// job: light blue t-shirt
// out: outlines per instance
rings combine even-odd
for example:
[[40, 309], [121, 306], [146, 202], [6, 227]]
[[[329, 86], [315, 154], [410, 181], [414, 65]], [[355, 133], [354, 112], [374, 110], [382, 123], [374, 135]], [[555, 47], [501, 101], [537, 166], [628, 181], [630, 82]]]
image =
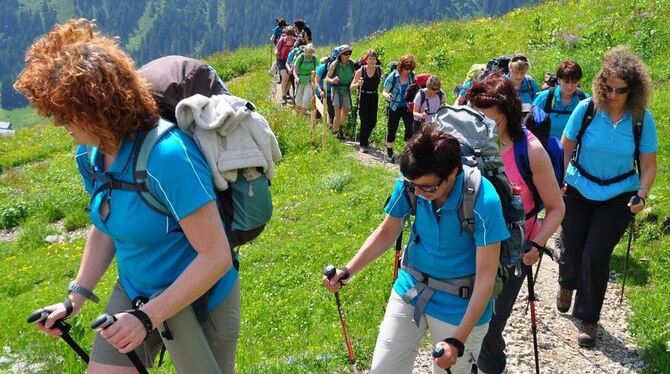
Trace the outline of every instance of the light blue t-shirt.
[[[524, 78], [517, 91], [523, 104], [532, 104], [533, 101], [538, 92], [540, 92], [539, 87], [536, 81], [530, 76], [526, 75]], [[509, 78], [510, 74], [505, 75]]]
[[[111, 237], [115, 246], [119, 280], [131, 300], [140, 295], [148, 297], [172, 284], [197, 255], [179, 225], [179, 221], [188, 216], [207, 203], [215, 199], [210, 169], [191, 137], [174, 128], [157, 142], [150, 154], [147, 167], [150, 189], [173, 214], [168, 217], [148, 207], [138, 192], [116, 189], [111, 190], [104, 187], [102, 182], [91, 178], [89, 158], [85, 146], [79, 146], [75, 157], [86, 189], [91, 196], [89, 217], [98, 229]], [[94, 161], [93, 168], [99, 173], [108, 174], [115, 179], [132, 183], [133, 151], [135, 144], [134, 140], [124, 139], [115, 160], [107, 172], [103, 171], [103, 155], [94, 147], [91, 152]], [[208, 296], [208, 308], [213, 309], [225, 299], [237, 279], [237, 270], [231, 268], [213, 287]], [[99, 214], [101, 205], [107, 198], [110, 206], [109, 214], [106, 219]]]
[[459, 97], [464, 97], [467, 95], [467, 91], [469, 90], [472, 85], [472, 80], [467, 80], [462, 86], [460, 91], [459, 92]]
[[[405, 254], [414, 268], [436, 279], [452, 279], [473, 275], [476, 271], [476, 248], [499, 242], [509, 237], [509, 233], [506, 227], [499, 198], [490, 182], [483, 177], [478, 197], [475, 202], [475, 229], [474, 236], [462, 231], [458, 211], [458, 205], [463, 189], [463, 172], [457, 176], [454, 187], [447, 200], [436, 214], [433, 209], [432, 202], [421, 197], [417, 197], [416, 218], [412, 229], [411, 246]], [[469, 300], [441, 291], [437, 290], [426, 305], [425, 313], [450, 324], [458, 325], [465, 313]], [[411, 213], [411, 205], [403, 191], [404, 187], [401, 176], [396, 183], [391, 197], [385, 209], [386, 213], [393, 217], [403, 217]], [[393, 288], [400, 296], [412, 289], [417, 281], [406, 271], [401, 269]], [[492, 305], [491, 301], [476, 324], [480, 325], [490, 321]], [[416, 305], [416, 297], [411, 304]]]
[[[633, 132], [633, 122], [631, 113], [627, 111], [621, 120], [614, 125], [605, 111], [597, 111], [583, 136], [579, 158], [579, 163], [589, 174], [602, 179], [609, 179], [625, 173], [633, 169], [635, 146]], [[585, 178], [571, 163], [566, 172], [565, 181], [570, 185], [576, 188], [582, 195], [591, 200], [602, 201], [607, 200], [625, 192], [635, 191], [639, 189], [639, 174], [634, 174], [622, 181], [605, 186], [601, 186]], [[648, 154], [657, 152], [658, 148], [657, 133], [654, 120], [650, 112], [646, 109], [643, 123], [643, 127], [640, 143], [640, 152]], [[563, 134], [570, 140], [576, 142], [577, 135], [582, 125], [582, 121], [590, 100], [584, 100], [578, 104], [575, 110], [569, 119]]]
[[[577, 91], [573, 94], [571, 101], [566, 105], [562, 103], [560, 85], [557, 85], [555, 89], [552, 108], [552, 112], [549, 114], [551, 122], [551, 127], [550, 136], [556, 137], [560, 140], [564, 129], [570, 116], [570, 113], [558, 113], [555, 111], [568, 112], [573, 112], [580, 100]], [[533, 102], [534, 105], [544, 110], [549, 93], [549, 88], [539, 93]], [[586, 98], [590, 97], [589, 93], [585, 93]]]
[[[390, 92], [392, 96], [392, 101], [388, 104], [391, 110], [395, 111], [399, 108], [406, 108], [407, 104], [404, 100], [405, 93], [409, 86], [413, 81], [414, 77], [414, 73], [412, 71], [408, 76], [408, 80], [406, 84], [401, 84], [400, 79], [400, 75], [397, 70], [393, 70], [386, 78], [383, 86], [384, 90], [391, 90], [392, 86], [394, 91]], [[396, 82], [394, 86], [393, 84], [394, 78]]]

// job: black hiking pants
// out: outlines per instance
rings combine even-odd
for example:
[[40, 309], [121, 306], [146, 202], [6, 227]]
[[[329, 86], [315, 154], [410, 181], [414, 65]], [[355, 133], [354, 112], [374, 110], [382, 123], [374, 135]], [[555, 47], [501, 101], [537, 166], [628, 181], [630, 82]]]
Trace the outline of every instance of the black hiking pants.
[[394, 110], [388, 108], [388, 115], [387, 134], [386, 141], [389, 143], [393, 143], [395, 140], [397, 131], [399, 126], [400, 120], [402, 118], [404, 125], [405, 129], [404, 136], [404, 141], [408, 141], [412, 137], [413, 123], [413, 116], [407, 107], [401, 107]]
[[528, 266], [521, 265], [522, 275], [518, 277], [514, 275], [514, 267], [508, 268], [509, 277], [505, 283], [503, 289], [496, 298], [494, 304], [494, 310], [491, 316], [488, 332], [482, 342], [480, 354], [477, 363], [478, 368], [482, 371], [488, 374], [498, 374], [503, 372], [506, 366], [505, 341], [503, 337], [503, 331], [510, 316], [515, 302], [526, 277]]
[[369, 147], [369, 138], [376, 125], [378, 110], [378, 99], [379, 95], [376, 93], [360, 93], [359, 108], [359, 114], [361, 126], [360, 133], [360, 147]]
[[576, 291], [572, 315], [579, 320], [592, 323], [598, 322], [607, 287], [610, 259], [614, 248], [621, 238], [633, 217], [627, 204], [636, 192], [626, 192], [605, 201], [595, 201], [587, 199], [572, 186], [568, 186], [564, 199], [566, 210], [562, 225], [562, 232], [561, 236], [563, 248], [559, 260], [559, 283], [563, 288]]

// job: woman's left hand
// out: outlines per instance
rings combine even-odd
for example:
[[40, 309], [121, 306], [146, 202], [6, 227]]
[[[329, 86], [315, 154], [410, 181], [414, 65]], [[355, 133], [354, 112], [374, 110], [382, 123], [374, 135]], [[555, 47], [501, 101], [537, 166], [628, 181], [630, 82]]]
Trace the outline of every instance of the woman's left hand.
[[147, 333], [145, 328], [141, 321], [136, 316], [123, 312], [115, 315], [117, 321], [108, 327], [100, 331], [100, 335], [111, 345], [116, 348], [119, 352], [124, 354], [132, 351], [142, 343], [146, 337]]
[[[636, 214], [643, 210], [645, 206], [645, 204], [644, 200], [643, 200], [637, 196], [632, 196], [628, 204], [628, 206], [630, 209], [631, 213]], [[638, 198], [639, 200], [636, 205], [635, 203], [634, 205], [634, 199], [635, 199]]]
[[531, 246], [529, 250], [524, 254], [522, 260], [525, 265], [530, 266], [535, 264], [539, 259], [539, 251], [536, 247], [532, 246]]

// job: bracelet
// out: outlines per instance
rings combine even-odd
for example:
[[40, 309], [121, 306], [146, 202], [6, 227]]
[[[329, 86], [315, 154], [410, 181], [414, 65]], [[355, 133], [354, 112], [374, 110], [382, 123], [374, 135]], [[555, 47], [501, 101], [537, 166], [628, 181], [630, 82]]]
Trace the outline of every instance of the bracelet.
[[465, 347], [463, 343], [459, 340], [453, 337], [450, 337], [445, 339], [442, 341], [453, 346], [458, 349], [458, 357], [462, 357], [464, 354]]
[[85, 298], [90, 300], [95, 303], [99, 303], [100, 300], [98, 296], [93, 293], [94, 292], [80, 285], [74, 281], [71, 281], [68, 287], [68, 294], [73, 292], [78, 294], [84, 297]]
[[129, 310], [125, 310], [124, 312], [132, 315], [137, 318], [141, 322], [145, 329], [147, 334], [146, 335], [145, 340], [153, 330], [153, 324], [149, 316], [144, 312], [140, 309], [131, 309]]

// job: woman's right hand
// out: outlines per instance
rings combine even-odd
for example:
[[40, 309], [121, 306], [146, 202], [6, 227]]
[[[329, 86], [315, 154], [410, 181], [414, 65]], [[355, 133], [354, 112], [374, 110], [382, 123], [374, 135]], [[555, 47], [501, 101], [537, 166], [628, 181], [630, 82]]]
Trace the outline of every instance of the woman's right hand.
[[68, 316], [65, 306], [62, 302], [46, 306], [42, 309], [49, 311], [48, 317], [43, 321], [39, 323], [35, 323], [36, 327], [42, 332], [53, 337], [58, 337], [62, 335], [62, 331], [53, 325], [58, 321], [67, 317], [72, 317], [76, 316], [81, 308], [82, 304], [80, 301], [71, 300], [73, 305], [73, 311]]
[[335, 76], [336, 77], [332, 78], [331, 79], [332, 84], [339, 84], [339, 77]]
[[340, 281], [340, 280], [344, 275], [345, 274], [343, 270], [339, 269], [337, 269], [335, 274], [330, 280], [324, 275], [322, 279], [323, 283], [328, 290], [334, 293], [340, 291], [338, 290], [342, 287], [342, 283]]
[[392, 100], [391, 94], [387, 92], [385, 92], [382, 94], [384, 98], [387, 102], [391, 102]]

